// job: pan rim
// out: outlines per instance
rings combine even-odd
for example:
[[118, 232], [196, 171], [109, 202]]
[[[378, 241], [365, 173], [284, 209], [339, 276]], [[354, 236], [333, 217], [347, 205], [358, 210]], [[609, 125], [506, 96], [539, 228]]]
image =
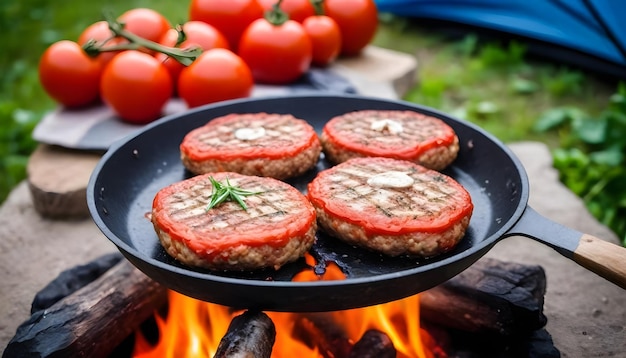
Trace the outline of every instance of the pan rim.
[[[309, 288], [331, 288], [339, 286], [358, 286], [374, 282], [388, 281], [435, 270], [488, 249], [506, 236], [507, 232], [519, 221], [527, 207], [529, 194], [529, 183], [525, 169], [514, 153], [503, 143], [490, 133], [473, 123], [456, 118], [451, 115], [429, 107], [399, 99], [389, 99], [352, 94], [316, 93], [301, 94], [235, 99], [201, 106], [178, 113], [168, 115], [146, 125], [132, 134], [118, 140], [111, 145], [98, 162], [89, 179], [86, 192], [88, 208], [92, 219], [100, 230], [122, 253], [156, 268], [195, 279], [231, 285], [282, 289]], [[404, 270], [365, 277], [357, 277], [334, 281], [307, 281], [303, 282], [285, 281], [272, 281], [250, 278], [239, 278], [223, 276], [172, 265], [147, 255], [120, 238], [106, 225], [96, 204], [97, 193], [96, 186], [99, 174], [112, 156], [123, 146], [154, 128], [183, 116], [187, 116], [219, 107], [235, 106], [241, 103], [283, 100], [287, 98], [300, 99], [314, 98], [319, 99], [353, 99], [382, 102], [411, 107], [423, 113], [427, 113], [439, 118], [455, 121], [479, 133], [498, 146], [510, 160], [520, 178], [519, 203], [513, 213], [499, 229], [476, 244], [458, 253], [424, 265]]]

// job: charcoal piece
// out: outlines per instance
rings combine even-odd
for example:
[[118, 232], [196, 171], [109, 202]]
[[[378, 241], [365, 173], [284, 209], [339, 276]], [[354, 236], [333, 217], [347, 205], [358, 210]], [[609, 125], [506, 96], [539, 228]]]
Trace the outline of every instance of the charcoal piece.
[[214, 358], [247, 358], [251, 357], [260, 358], [270, 358], [275, 340], [276, 332], [275, 327], [272, 321], [265, 313], [258, 311], [245, 311], [244, 313], [236, 317], [232, 320], [226, 333], [219, 344]]
[[327, 358], [348, 357], [353, 345], [349, 338], [347, 333], [340, 323], [336, 321], [332, 314], [327, 312], [319, 312], [315, 313], [303, 313], [298, 315], [295, 322], [293, 332], [294, 337], [310, 347], [317, 347], [320, 356]]
[[75, 292], [98, 278], [121, 260], [123, 256], [118, 252], [114, 252], [102, 256], [84, 265], [77, 266], [62, 272], [52, 281], [36, 294], [31, 305], [31, 314], [50, 307], [63, 298]]
[[372, 329], [365, 332], [359, 341], [356, 342], [349, 355], [349, 358], [395, 358], [397, 354], [394, 344], [386, 333]]

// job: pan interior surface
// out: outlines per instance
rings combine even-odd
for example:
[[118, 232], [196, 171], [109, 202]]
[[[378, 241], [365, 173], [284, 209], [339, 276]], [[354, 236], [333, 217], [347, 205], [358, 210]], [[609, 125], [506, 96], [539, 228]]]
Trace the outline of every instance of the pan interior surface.
[[[200, 108], [165, 118], [147, 126], [136, 135], [112, 147], [104, 156], [94, 171], [88, 187], [88, 204], [95, 222], [107, 237], [136, 265], [149, 276], [184, 294], [204, 300], [236, 306], [267, 308], [271, 304], [275, 310], [332, 310], [384, 302], [428, 289], [454, 276], [483, 255], [517, 220], [527, 204], [528, 187], [523, 168], [505, 147], [479, 128], [429, 109], [405, 102], [366, 98], [357, 96], [311, 95], [234, 101]], [[319, 133], [326, 122], [334, 116], [362, 109], [412, 110], [438, 117], [453, 127], [460, 139], [460, 152], [455, 162], [443, 172], [454, 178], [470, 192], [474, 205], [474, 210], [468, 231], [457, 247], [450, 252], [430, 259], [392, 258], [347, 245], [320, 232], [316, 243], [310, 252], [320, 264], [313, 269], [322, 272], [326, 263], [335, 262], [348, 278], [340, 281], [290, 282], [292, 276], [306, 267], [303, 259], [278, 270], [264, 270], [252, 272], [215, 272], [187, 267], [170, 257], [161, 246], [149, 218], [153, 198], [157, 191], [170, 184], [191, 177], [180, 161], [179, 144], [187, 133], [216, 117], [231, 113], [288, 113], [308, 121]], [[287, 182], [304, 192], [307, 183], [320, 171], [331, 166], [321, 157], [315, 169]], [[302, 303], [293, 298], [299, 295], [337, 296], [338, 302], [327, 301], [323, 304]], [[361, 295], [365, 287], [373, 292], [361, 302], [354, 295]]]

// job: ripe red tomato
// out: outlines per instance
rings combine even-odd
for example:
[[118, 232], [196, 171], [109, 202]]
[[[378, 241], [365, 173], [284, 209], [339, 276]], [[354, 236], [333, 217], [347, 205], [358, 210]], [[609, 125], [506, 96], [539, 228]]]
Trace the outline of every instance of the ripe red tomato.
[[183, 69], [178, 80], [178, 94], [187, 104], [189, 108], [219, 101], [245, 97], [249, 97], [254, 85], [251, 71], [247, 64], [238, 56], [230, 50], [219, 48], [215, 48], [204, 52], [190, 65]]
[[[186, 36], [186, 40], [181, 43], [178, 47], [182, 49], [193, 48], [191, 47], [198, 46], [204, 50], [216, 48], [222, 48], [229, 49], [229, 43], [225, 36], [214, 27], [204, 22], [198, 21], [189, 21], [181, 25], [182, 29]], [[158, 53], [154, 56], [161, 61], [166, 67], [172, 77], [174, 90], [176, 93], [176, 86], [180, 73], [185, 66], [176, 60], [163, 53]], [[174, 47], [178, 39], [178, 34], [177, 30], [172, 28], [160, 39], [159, 43], [169, 47]]]
[[312, 43], [301, 24], [292, 20], [288, 20], [280, 25], [274, 25], [262, 17], [253, 22], [242, 35], [238, 53], [245, 62], [249, 65], [255, 80], [260, 83], [277, 84], [285, 84], [293, 82], [307, 72], [311, 65], [312, 57]]
[[40, 83], [49, 96], [62, 105], [69, 107], [76, 107], [85, 106], [94, 103], [99, 97], [100, 78], [103, 71], [103, 63], [98, 59], [89, 57], [75, 41], [63, 40], [52, 44], [47, 48], [41, 56], [38, 69]]
[[118, 17], [118, 21], [124, 22], [126, 30], [139, 36], [154, 42], [158, 42], [162, 37], [171, 27], [171, 26], [167, 18], [155, 10], [147, 8], [135, 8], [127, 11]]
[[119, 116], [123, 120], [131, 123], [142, 124], [150, 122], [161, 116], [163, 108], [172, 95], [172, 80], [164, 65], [154, 57], [139, 51], [129, 50], [121, 53], [114, 57], [106, 67], [102, 75], [101, 86], [101, 94], [103, 101], [113, 109]]
[[323, 15], [317, 15], [306, 18], [302, 24], [304, 29], [312, 41], [313, 51], [312, 63], [317, 66], [323, 67], [333, 62], [338, 56], [340, 52], [342, 39], [340, 30], [338, 24], [330, 17]]
[[[283, 0], [280, 5], [280, 9], [289, 15], [289, 19], [302, 23], [307, 17], [315, 15], [315, 10], [313, 6], [310, 2], [310, 0]], [[257, 0], [261, 5], [265, 11], [271, 10], [278, 0]]]
[[[186, 42], [195, 44], [206, 50], [213, 48], [224, 48], [229, 49], [229, 43], [225, 36], [213, 26], [201, 21], [188, 21], [181, 25], [182, 29], [186, 36]], [[166, 46], [172, 47], [175, 46], [178, 36], [176, 29], [172, 28], [167, 31], [166, 33], [158, 42]]]
[[335, 20], [339, 26], [342, 36], [342, 46], [341, 55], [351, 56], [359, 54], [363, 48], [369, 44], [375, 35], [378, 25], [378, 12], [374, 0], [325, 0], [324, 5], [325, 14]]
[[109, 28], [107, 21], [102, 20], [94, 23], [85, 28], [79, 36], [77, 43], [80, 45], [82, 45], [92, 39], [98, 42], [102, 42], [113, 37], [113, 33]]
[[191, 0], [189, 11], [189, 20], [196, 21], [203, 21], [217, 28], [228, 40], [231, 49], [236, 50], [241, 36], [247, 26], [255, 20], [263, 16], [263, 9], [257, 0]]

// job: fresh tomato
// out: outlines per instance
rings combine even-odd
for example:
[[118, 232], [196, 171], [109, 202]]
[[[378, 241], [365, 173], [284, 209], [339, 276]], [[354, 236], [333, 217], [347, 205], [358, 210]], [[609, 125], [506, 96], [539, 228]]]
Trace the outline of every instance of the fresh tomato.
[[372, 40], [376, 32], [378, 25], [378, 12], [374, 0], [325, 0], [324, 5], [325, 14], [336, 21], [341, 31], [342, 39], [342, 45], [341, 54], [348, 56], [358, 55]]
[[88, 56], [76, 42], [65, 40], [51, 44], [41, 56], [38, 69], [40, 83], [49, 96], [62, 105], [69, 107], [76, 107], [85, 106], [94, 103], [99, 97], [100, 78], [103, 71], [103, 63], [99, 60]]
[[131, 123], [142, 124], [150, 122], [161, 116], [163, 108], [172, 95], [172, 80], [164, 65], [154, 57], [143, 52], [132, 50], [127, 50], [114, 57], [104, 69], [101, 82], [101, 94], [103, 101], [113, 109], [119, 116], [123, 120]]
[[[216, 48], [222, 48], [229, 49], [229, 44], [225, 36], [214, 27], [204, 22], [198, 21], [189, 21], [181, 25], [181, 27], [187, 39], [178, 45], [179, 48], [186, 49], [198, 46], [204, 50]], [[154, 56], [161, 61], [166, 67], [172, 77], [175, 92], [176, 90], [176, 84], [181, 71], [185, 66], [176, 60], [163, 53], [158, 53]], [[159, 43], [165, 46], [172, 47], [176, 46], [178, 39], [178, 31], [172, 27], [160, 40]]]
[[[181, 25], [181, 27], [186, 37], [186, 42], [195, 44], [206, 50], [213, 48], [224, 48], [229, 49], [229, 43], [225, 36], [213, 26], [201, 21], [188, 21]], [[166, 32], [166, 33], [158, 42], [166, 46], [172, 47], [175, 46], [178, 39], [178, 31], [173, 28]]]
[[[280, 9], [289, 15], [289, 19], [302, 23], [307, 17], [315, 15], [315, 11], [313, 6], [309, 0], [282, 0], [280, 3]], [[257, 0], [261, 5], [265, 11], [272, 10], [273, 6], [278, 3], [278, 0]]]
[[321, 67], [326, 66], [333, 62], [338, 56], [340, 52], [342, 39], [340, 30], [338, 24], [330, 17], [323, 15], [317, 15], [306, 18], [302, 24], [304, 29], [312, 41], [313, 51], [312, 64]]
[[190, 65], [183, 69], [178, 80], [178, 94], [186, 103], [189, 108], [224, 100], [247, 97], [251, 94], [254, 83], [250, 69], [242, 59], [230, 50], [219, 48], [215, 48], [204, 52]]
[[167, 18], [155, 10], [147, 8], [135, 8], [127, 11], [120, 15], [118, 19], [121, 22], [125, 24], [125, 29], [132, 33], [151, 41], [158, 42], [171, 27], [171, 26]]
[[300, 23], [290, 20], [278, 25], [273, 24], [265, 18], [261, 18], [252, 23], [243, 34], [239, 46], [239, 54], [245, 62], [249, 65], [256, 82], [272, 84], [286, 84], [295, 81], [309, 70], [312, 60], [312, 42]]
[[263, 16], [263, 9], [257, 0], [191, 0], [189, 10], [189, 20], [194, 21], [203, 21], [217, 28], [228, 40], [231, 49], [236, 50], [241, 36], [247, 26], [255, 20]]
[[[99, 45], [106, 44], [106, 46], [111, 46], [123, 43], [127, 43], [128, 41], [120, 37], [115, 37], [112, 31], [110, 30], [107, 22], [103, 20], [94, 23], [85, 28], [78, 38], [77, 43], [82, 46], [91, 40], [96, 41]], [[106, 64], [117, 54], [122, 51], [112, 51], [110, 52], [103, 52], [98, 55], [98, 58]]]
[[77, 42], [80, 46], [86, 43], [90, 40], [94, 40], [101, 43], [114, 37], [113, 32], [109, 28], [107, 21], [102, 20], [94, 23], [85, 28], [78, 38]]

